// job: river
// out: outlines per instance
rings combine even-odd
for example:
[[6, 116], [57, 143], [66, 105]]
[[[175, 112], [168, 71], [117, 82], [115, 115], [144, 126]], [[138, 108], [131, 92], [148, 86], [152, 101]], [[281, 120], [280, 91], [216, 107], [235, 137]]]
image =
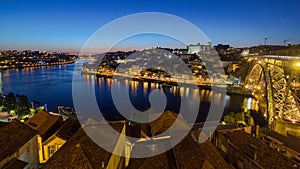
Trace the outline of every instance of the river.
[[[30, 68], [11, 70], [2, 70], [0, 74], [0, 92], [5, 93], [12, 92], [16, 94], [23, 94], [27, 95], [30, 101], [38, 101], [42, 105], [47, 105], [49, 111], [57, 112], [56, 107], [58, 105], [69, 106], [73, 107], [72, 92], [72, 81], [75, 65], [75, 64], [37, 68]], [[167, 100], [167, 104], [165, 110], [171, 110], [177, 113], [180, 110], [181, 96], [192, 99], [198, 97], [200, 97], [200, 106], [197, 121], [204, 121], [209, 111], [210, 107], [218, 106], [223, 103], [225, 104], [223, 114], [227, 114], [230, 112], [239, 112], [242, 105], [245, 100], [245, 97], [238, 95], [222, 95], [218, 93], [215, 93], [209, 90], [202, 89], [198, 91], [186, 91], [186, 89], [181, 89], [177, 87], [172, 87], [164, 90]], [[115, 107], [112, 100], [110, 88], [113, 81], [108, 78], [97, 78], [91, 75], [82, 75], [84, 83], [89, 84], [93, 83], [94, 84], [97, 101], [100, 109], [105, 118], [110, 120], [117, 119], [122, 119], [122, 118]], [[128, 81], [130, 99], [135, 108], [142, 110], [149, 108], [150, 106], [148, 99], [149, 94], [152, 89], [160, 89], [158, 84], [147, 82], [132, 82]], [[77, 63], [80, 64], [87, 62], [83, 60], [78, 60]], [[212, 98], [216, 99], [212, 104], [211, 101]], [[74, 71], [78, 73], [79, 69]]]

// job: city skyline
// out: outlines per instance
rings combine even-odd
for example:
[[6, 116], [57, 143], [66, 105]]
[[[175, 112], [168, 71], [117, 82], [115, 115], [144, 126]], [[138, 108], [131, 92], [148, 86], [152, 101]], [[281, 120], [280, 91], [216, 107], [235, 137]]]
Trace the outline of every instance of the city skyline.
[[[293, 44], [300, 43], [300, 24], [298, 16], [299, 12], [297, 8], [300, 2], [293, 0], [281, 2], [239, 1], [224, 2], [216, 1], [203, 2], [183, 1], [162, 2], [156, 1], [149, 3], [135, 1], [127, 2], [111, 1], [100, 2], [96, 1], [84, 2], [79, 2], [67, 1], [59, 2], [45, 1], [41, 2], [32, 0], [28, 2], [14, 1], [0, 1], [0, 18], [2, 22], [0, 29], [1, 33], [0, 40], [0, 50], [14, 49], [21, 50], [25, 49], [54, 51], [61, 52], [78, 52], [91, 35], [103, 26], [116, 19], [131, 14], [143, 12], [160, 12], [178, 16], [192, 23], [203, 31], [206, 36], [212, 41], [214, 45], [221, 43], [237, 47], [256, 46], [264, 43], [264, 38], [271, 37], [267, 40], [267, 44], [283, 45], [285, 40]], [[172, 43], [164, 38], [156, 36], [143, 39], [143, 44], [139, 48], [158, 45], [164, 47], [177, 47], [178, 43]], [[138, 48], [136, 39], [120, 49], [133, 49]], [[155, 37], [157, 43], [152, 42]]]
[[105, 0], [75, 1], [1, 0], [0, 5], [0, 152], [0, 168], [7, 168], [57, 169], [61, 168], [118, 169], [189, 168], [242, 169], [263, 168], [267, 169], [300, 168], [300, 21], [299, 0], [271, 1], [246, 0], [242, 1], [233, 0], [229, 2], [219, 0], [205, 1], [186, 0], [162, 1], [111, 1]]

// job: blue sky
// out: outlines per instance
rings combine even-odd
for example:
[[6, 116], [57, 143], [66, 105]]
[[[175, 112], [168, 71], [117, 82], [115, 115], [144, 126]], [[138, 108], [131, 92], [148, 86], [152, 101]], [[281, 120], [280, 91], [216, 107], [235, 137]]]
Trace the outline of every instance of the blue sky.
[[72, 1], [64, 0], [60, 1], [50, 0], [39, 1], [31, 0], [24, 1], [18, 0], [0, 0], [0, 49], [16, 49], [21, 50], [25, 49], [59, 51], [79, 51], [86, 41], [93, 33], [106, 24], [120, 17], [131, 14], [141, 12], [160, 12], [172, 14], [180, 17], [189, 21], [201, 29], [214, 44], [222, 43], [231, 45], [236, 47], [258, 45], [262, 43], [264, 37], [273, 36], [268, 40], [268, 44], [283, 44], [283, 39], [290, 39], [291, 43], [300, 43], [300, 0], [294, 0], [279, 1], [239, 0], [228, 1], [216, 0], [203, 1], [189, 0], [182, 0], [164, 1], [160, 0], [144, 1], [137, 0], [127, 1], [111, 1], [107, 0], [101, 1]]

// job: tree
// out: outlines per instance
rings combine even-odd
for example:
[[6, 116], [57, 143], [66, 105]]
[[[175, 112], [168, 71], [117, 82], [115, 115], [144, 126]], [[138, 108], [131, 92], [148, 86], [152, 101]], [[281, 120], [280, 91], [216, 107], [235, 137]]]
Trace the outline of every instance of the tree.
[[16, 108], [16, 99], [15, 95], [11, 92], [7, 95], [6, 96], [4, 103], [4, 109], [2, 109], [8, 112], [12, 111], [10, 110], [15, 110]]
[[224, 122], [227, 124], [231, 124], [236, 123], [236, 119], [235, 114], [236, 113], [232, 112], [230, 113], [224, 117]]
[[26, 95], [18, 95], [17, 98], [18, 96], [18, 100], [16, 108], [16, 113], [19, 117], [20, 116], [26, 115], [30, 113], [30, 103], [29, 105], [28, 99]]
[[26, 95], [21, 95], [15, 94], [11, 92], [9, 94], [5, 95], [6, 96], [0, 98], [0, 101], [1, 105], [0, 106], [3, 106], [1, 111], [11, 113], [12, 111], [20, 117], [21, 117], [30, 113], [30, 104]]
[[235, 115], [236, 123], [239, 124], [245, 124], [245, 120], [244, 113], [236, 113]]

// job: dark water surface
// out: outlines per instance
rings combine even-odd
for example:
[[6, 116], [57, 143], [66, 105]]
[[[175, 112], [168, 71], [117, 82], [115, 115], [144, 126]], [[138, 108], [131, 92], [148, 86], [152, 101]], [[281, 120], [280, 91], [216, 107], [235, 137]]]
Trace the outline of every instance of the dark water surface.
[[[31, 68], [15, 70], [5, 70], [0, 72], [0, 87], [1, 93], [13, 92], [16, 94], [24, 94], [28, 96], [29, 100], [39, 101], [41, 105], [47, 104], [48, 110], [51, 111], [56, 112], [56, 105], [73, 106], [72, 93], [72, 80], [75, 64], [70, 64], [70, 65], [36, 68]], [[85, 84], [94, 84], [97, 101], [100, 109], [106, 119], [117, 119], [122, 118], [115, 107], [111, 95], [111, 85], [120, 85], [121, 89], [125, 85], [129, 85], [129, 93], [130, 99], [135, 108], [139, 110], [144, 110], [149, 108], [150, 104], [148, 100], [149, 93], [154, 89], [162, 89], [159, 84], [150, 82], [136, 82], [127, 80], [125, 83], [120, 83], [108, 78], [99, 78], [89, 75], [82, 75]], [[241, 106], [245, 98], [241, 96], [234, 95], [230, 96], [212, 92], [212, 91], [203, 89], [199, 90], [181, 88], [178, 87], [164, 88], [164, 90], [167, 100], [166, 110], [171, 110], [178, 113], [180, 109], [181, 97], [192, 100], [190, 104], [193, 104], [193, 101], [200, 97], [200, 105], [198, 117], [198, 121], [204, 121], [211, 106], [220, 106], [220, 104], [225, 104], [224, 114], [231, 112], [236, 112], [240, 111]], [[78, 60], [77, 63], [81, 64], [87, 61]], [[76, 74], [80, 72], [80, 70], [75, 70]], [[213, 97], [215, 101], [211, 103]]]

